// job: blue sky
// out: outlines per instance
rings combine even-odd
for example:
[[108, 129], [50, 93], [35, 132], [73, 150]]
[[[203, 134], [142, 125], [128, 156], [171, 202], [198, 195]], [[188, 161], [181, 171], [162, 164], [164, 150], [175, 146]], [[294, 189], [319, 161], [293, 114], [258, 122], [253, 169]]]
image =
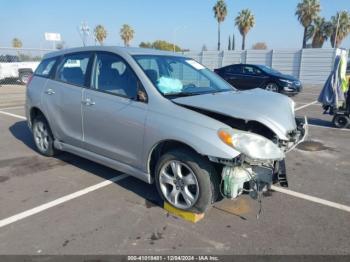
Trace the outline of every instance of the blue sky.
[[[81, 46], [81, 41], [76, 29], [83, 20], [92, 28], [98, 24], [104, 25], [108, 32], [108, 36], [106, 40], [106, 45], [123, 45], [119, 35], [119, 31], [122, 24], [127, 23], [135, 29], [135, 38], [130, 45], [137, 46], [142, 41], [153, 41], [159, 39], [173, 41], [174, 29], [176, 33], [176, 42], [183, 48], [188, 48], [192, 50], [200, 50], [204, 43], [210, 49], [215, 49], [217, 41], [217, 24], [213, 16], [212, 7], [217, 0], [179, 0], [175, 1], [161, 0], [100, 0], [96, 1], [84, 0], [34, 0], [30, 1], [22, 0], [13, 0], [9, 1], [1, 0], [0, 19], [0, 46], [10, 46], [12, 38], [17, 37], [22, 40], [24, 47], [48, 47], [53, 46], [44, 40], [44, 32], [60, 32], [68, 47]], [[266, 42], [269, 48], [297, 48], [301, 46], [303, 30], [294, 13], [298, 0], [226, 0], [228, 8], [228, 15], [222, 26], [222, 47], [227, 48], [228, 36], [234, 32], [236, 47], [241, 47], [241, 37], [233, 22], [234, 18], [241, 9], [248, 8], [254, 13], [256, 20], [256, 25], [247, 36], [247, 47], [250, 48], [254, 43], [259, 41]], [[328, 19], [339, 10], [350, 10], [350, 0], [321, 0], [322, 15]], [[350, 36], [341, 45], [346, 48], [350, 48]], [[324, 47], [329, 47], [328, 42]]]

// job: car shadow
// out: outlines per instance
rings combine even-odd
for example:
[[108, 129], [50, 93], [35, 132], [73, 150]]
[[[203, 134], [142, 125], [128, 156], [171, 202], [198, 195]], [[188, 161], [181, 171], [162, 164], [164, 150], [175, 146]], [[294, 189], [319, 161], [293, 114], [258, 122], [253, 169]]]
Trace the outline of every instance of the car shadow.
[[308, 117], [308, 119], [307, 119], [309, 123], [309, 124], [317, 126], [332, 127], [333, 127], [332, 121], [332, 117], [329, 121], [322, 119], [312, 117]]
[[334, 127], [332, 123], [332, 118], [328, 121], [323, 119], [308, 117], [308, 122], [311, 126], [312, 125], [323, 127]]
[[[127, 178], [116, 182], [115, 183], [128, 190], [131, 191], [139, 196], [144, 199], [145, 206], [148, 208], [155, 206], [163, 207], [163, 202], [159, 196], [156, 189], [155, 184], [148, 184], [131, 176]], [[108, 167], [99, 164], [89, 160], [66, 152], [63, 152], [54, 158], [74, 166], [85, 171], [93, 174], [107, 180], [111, 178], [123, 174]], [[27, 125], [26, 121], [20, 121], [15, 123], [11, 126], [9, 128], [10, 133], [18, 140], [20, 141], [29, 148], [37, 152], [35, 146], [31, 131]]]

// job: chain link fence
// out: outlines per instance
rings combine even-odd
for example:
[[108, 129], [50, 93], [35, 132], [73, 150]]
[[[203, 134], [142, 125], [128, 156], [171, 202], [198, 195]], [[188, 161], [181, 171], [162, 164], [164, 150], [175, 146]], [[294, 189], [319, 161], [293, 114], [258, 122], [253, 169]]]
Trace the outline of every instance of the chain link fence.
[[17, 48], [10, 48], [0, 47], [0, 87], [2, 86], [15, 85], [20, 86], [26, 84], [40, 62], [43, 56], [47, 53], [54, 51], [50, 49]]

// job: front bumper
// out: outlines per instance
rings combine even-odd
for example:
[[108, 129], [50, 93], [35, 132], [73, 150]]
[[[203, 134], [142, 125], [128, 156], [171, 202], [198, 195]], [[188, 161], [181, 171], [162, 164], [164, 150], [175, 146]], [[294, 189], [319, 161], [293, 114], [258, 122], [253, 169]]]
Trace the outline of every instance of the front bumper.
[[288, 95], [295, 95], [299, 93], [303, 90], [303, 86], [300, 84], [298, 85], [294, 83], [292, 84], [281, 85], [281, 93]]

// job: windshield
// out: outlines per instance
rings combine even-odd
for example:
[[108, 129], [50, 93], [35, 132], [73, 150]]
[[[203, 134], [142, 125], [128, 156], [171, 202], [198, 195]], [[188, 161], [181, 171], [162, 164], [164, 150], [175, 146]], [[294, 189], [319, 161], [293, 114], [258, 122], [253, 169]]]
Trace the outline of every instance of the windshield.
[[264, 65], [259, 65], [258, 67], [267, 73], [272, 74], [281, 74], [280, 72], [269, 67]]
[[134, 58], [158, 90], [165, 96], [179, 96], [196, 95], [200, 94], [230, 91], [236, 90], [234, 88], [214, 73], [194, 60], [183, 57], [164, 56], [156, 55], [135, 55]]

